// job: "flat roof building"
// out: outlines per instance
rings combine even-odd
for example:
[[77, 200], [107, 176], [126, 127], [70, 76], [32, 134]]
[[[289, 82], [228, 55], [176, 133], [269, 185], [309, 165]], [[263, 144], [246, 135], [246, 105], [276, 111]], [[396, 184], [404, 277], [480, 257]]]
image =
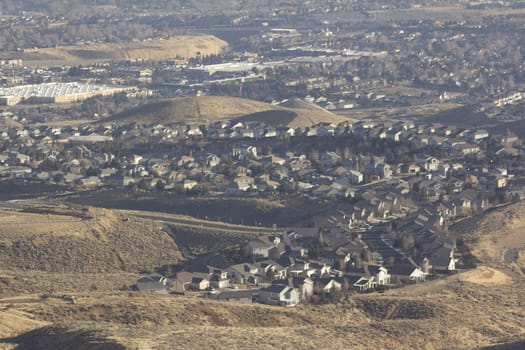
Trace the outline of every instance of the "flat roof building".
[[48, 83], [16, 86], [12, 87], [0, 88], [0, 104], [13, 104], [16, 102], [28, 101], [38, 103], [64, 103], [80, 101], [97, 96], [109, 96], [134, 89], [133, 87], [117, 85], [88, 84], [75, 82], [61, 83], [56, 82], [54, 83]]

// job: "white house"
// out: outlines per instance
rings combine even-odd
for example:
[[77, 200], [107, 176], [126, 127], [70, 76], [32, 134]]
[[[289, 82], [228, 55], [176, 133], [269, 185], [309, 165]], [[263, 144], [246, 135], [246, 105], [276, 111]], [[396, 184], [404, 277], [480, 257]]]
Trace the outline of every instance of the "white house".
[[297, 288], [290, 287], [286, 285], [275, 284], [266, 288], [262, 288], [259, 293], [259, 301], [264, 304], [284, 306], [295, 306], [299, 304], [300, 300], [300, 294]]
[[349, 173], [351, 182], [354, 184], [358, 184], [362, 183], [364, 179], [364, 175], [360, 172], [355, 170], [350, 170]]
[[270, 255], [270, 251], [275, 248], [278, 243], [280, 242], [274, 241], [276, 243], [273, 243], [269, 241], [266, 242], [258, 238], [250, 241], [246, 244], [245, 248], [244, 248], [247, 253], [253, 256], [269, 257]]
[[390, 275], [385, 267], [381, 266], [379, 269], [379, 270], [375, 276], [376, 282], [378, 286], [382, 285], [386, 285], [390, 284]]
[[158, 274], [151, 274], [151, 275], [143, 277], [138, 280], [136, 284], [137, 289], [141, 292], [155, 293], [160, 294], [168, 294], [168, 282], [167, 278]]
[[409, 278], [411, 281], [415, 281], [417, 283], [425, 281], [426, 277], [428, 274], [424, 272], [421, 268], [417, 267], [416, 267], [410, 275]]

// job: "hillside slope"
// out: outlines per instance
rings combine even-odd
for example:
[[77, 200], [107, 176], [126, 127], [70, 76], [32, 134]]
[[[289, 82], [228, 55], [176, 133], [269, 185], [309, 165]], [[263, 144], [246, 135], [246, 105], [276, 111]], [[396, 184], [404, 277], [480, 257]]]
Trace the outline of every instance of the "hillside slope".
[[516, 264], [525, 272], [525, 202], [519, 202], [499, 209], [495, 210], [480, 217], [475, 217], [464, 221], [458, 224], [453, 227], [454, 231], [462, 237], [472, 249], [472, 253], [483, 262], [497, 264], [501, 263], [510, 264]]
[[176, 57], [184, 57], [188, 58], [193, 57], [199, 52], [203, 55], [217, 54], [229, 47], [226, 42], [212, 35], [182, 35], [163, 39], [158, 39], [136, 42], [108, 43], [65, 46], [53, 48], [43, 48], [31, 50], [26, 50], [22, 55], [23, 61], [62, 61], [65, 63], [74, 63], [78, 61], [96, 61], [117, 60], [136, 59], [161, 60], [172, 59]]
[[124, 293], [118, 294], [93, 293], [78, 296], [76, 305], [47, 300], [17, 304], [14, 307], [50, 325], [15, 337], [0, 339], [0, 343], [29, 344], [47, 337], [50, 332], [55, 333], [54, 344], [76, 347], [79, 339], [71, 334], [98, 334], [99, 343], [113, 344], [118, 343], [128, 349], [189, 349], [202, 348], [225, 349], [264, 349], [287, 348], [316, 349], [477, 349], [487, 346], [525, 339], [525, 326], [522, 321], [525, 313], [522, 303], [525, 292], [523, 280], [512, 279], [498, 284], [480, 284], [453, 276], [442, 286], [439, 281], [428, 282], [431, 288], [434, 282], [440, 287], [421, 295], [411, 295], [411, 288], [419, 288], [419, 284], [386, 294], [354, 295], [335, 305], [303, 305], [293, 308], [274, 307], [226, 302], [215, 302], [204, 299], [175, 296], [159, 296]]
[[0, 267], [5, 270], [33, 270], [54, 273], [106, 273], [151, 271], [160, 266], [181, 262], [182, 256], [169, 234], [153, 221], [134, 217], [130, 218], [115, 211], [95, 209], [80, 214], [71, 212], [68, 216], [67, 209], [52, 208], [46, 213], [0, 212]]
[[311, 104], [302, 104], [297, 107], [291, 108], [276, 106], [253, 100], [230, 97], [208, 96], [190, 97], [178, 98], [146, 104], [118, 114], [103, 121], [109, 121], [123, 123], [164, 123], [185, 122], [189, 124], [204, 124], [219, 120], [239, 119], [245, 121], [255, 121], [264, 122], [269, 125], [278, 126], [305, 127], [322, 122], [337, 123], [351, 119], [337, 115]]
[[[56, 208], [48, 215], [13, 212], [0, 212], [0, 241], [2, 264], [16, 272], [0, 272], [0, 348], [41, 349], [67, 348], [130, 349], [264, 349], [287, 348], [316, 349], [506, 349], [520, 349], [525, 340], [525, 306], [525, 280], [523, 272], [516, 268], [516, 262], [506, 262], [501, 253], [512, 247], [519, 247], [523, 240], [523, 202], [499, 209], [454, 228], [464, 230], [463, 236], [472, 240], [474, 250], [486, 264], [476, 269], [382, 293], [348, 295], [335, 305], [300, 305], [294, 308], [272, 307], [263, 305], [213, 301], [202, 298], [171, 295], [150, 295], [108, 288], [87, 288], [84, 279], [95, 274], [111, 282], [124, 273], [111, 271], [132, 271], [168, 260], [175, 261], [178, 257], [174, 251], [167, 253], [164, 247], [170, 245], [154, 222], [126, 215], [122, 212], [91, 209], [81, 217], [69, 207]], [[37, 284], [62, 282], [63, 275], [72, 280], [61, 290], [67, 290], [79, 280], [80, 288], [75, 290], [76, 304], [59, 297], [42, 298], [41, 294], [53, 286], [37, 288]], [[82, 249], [69, 246], [78, 257], [69, 257], [59, 249], [52, 251], [41, 249], [41, 244], [51, 241], [71, 241], [74, 236]], [[80, 265], [77, 259], [97, 267], [102, 273], [79, 273]], [[18, 298], [4, 298], [2, 289], [17, 288]], [[19, 264], [31, 262], [45, 266], [41, 269], [25, 270]], [[111, 265], [115, 252], [119, 254], [120, 262]], [[49, 272], [67, 270], [59, 261], [72, 272], [66, 274]], [[494, 251], [486, 249], [490, 241], [495, 247]], [[93, 253], [101, 265], [90, 259]], [[9, 250], [10, 245], [25, 248]], [[92, 245], [101, 251], [93, 252]], [[131, 281], [134, 274], [126, 274]]]

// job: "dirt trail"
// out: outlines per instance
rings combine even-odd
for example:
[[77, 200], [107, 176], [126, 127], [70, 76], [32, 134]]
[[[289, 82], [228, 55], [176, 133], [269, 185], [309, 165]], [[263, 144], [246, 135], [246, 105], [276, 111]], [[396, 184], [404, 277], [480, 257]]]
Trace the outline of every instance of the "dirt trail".
[[155, 220], [172, 225], [201, 230], [204, 231], [210, 231], [226, 233], [253, 234], [261, 234], [279, 232], [279, 230], [266, 227], [245, 226], [232, 224], [216, 221], [202, 220], [189, 216], [163, 213], [147, 212], [141, 211], [121, 210], [122, 213], [142, 218]]
[[493, 268], [485, 266], [480, 266], [473, 270], [462, 273], [457, 276], [459, 281], [461, 281], [484, 285], [489, 284], [506, 284], [512, 282], [509, 276], [502, 272]]
[[[29, 331], [34, 329], [44, 327], [50, 323], [35, 319], [33, 315], [31, 315], [16, 309], [5, 309], [0, 311], [0, 337], [4, 338], [7, 337], [15, 336], [21, 333]], [[7, 349], [12, 347], [6, 344], [0, 343], [0, 349]]]

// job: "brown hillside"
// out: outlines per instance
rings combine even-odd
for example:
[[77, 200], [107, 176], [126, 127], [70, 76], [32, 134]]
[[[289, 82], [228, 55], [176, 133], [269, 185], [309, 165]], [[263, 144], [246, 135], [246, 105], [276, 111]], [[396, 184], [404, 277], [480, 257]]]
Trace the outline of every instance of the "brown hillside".
[[473, 254], [484, 262], [495, 263], [517, 264], [522, 268], [525, 273], [525, 202], [519, 202], [491, 212], [483, 216], [470, 219], [455, 225], [454, 229], [460, 236], [465, 238], [467, 242], [472, 248]]
[[[101, 342], [122, 344], [126, 349], [189, 349], [202, 348], [225, 349], [264, 349], [287, 348], [316, 349], [475, 349], [508, 342], [514, 342], [525, 339], [524, 311], [522, 300], [525, 295], [523, 280], [512, 279], [502, 283], [485, 285], [452, 276], [444, 283], [437, 281], [393, 291], [386, 294], [353, 295], [334, 305], [303, 305], [293, 308], [271, 307], [175, 296], [157, 296], [132, 293], [110, 294], [101, 293], [78, 295], [76, 304], [47, 300], [13, 304], [12, 308], [31, 316], [43, 323], [51, 325], [37, 331], [25, 333], [15, 338], [0, 339], [0, 343], [23, 344], [41, 339], [51, 329], [58, 329], [54, 343], [74, 347], [79, 340], [71, 334], [96, 334]], [[424, 294], [412, 293], [412, 289], [428, 288]]]
[[[464, 236], [471, 235], [474, 249], [488, 264], [475, 269], [427, 282], [379, 293], [349, 295], [335, 305], [302, 305], [292, 308], [214, 301], [201, 298], [170, 295], [149, 295], [127, 291], [117, 292], [112, 288], [76, 290], [76, 304], [60, 298], [41, 298], [33, 289], [38, 283], [62, 283], [58, 275], [47, 272], [18, 270], [15, 274], [0, 273], [0, 287], [18, 288], [20, 296], [16, 298], [0, 298], [0, 348], [79, 348], [85, 344], [92, 344], [94, 348], [157, 349], [271, 349], [282, 348], [323, 349], [520, 349], [525, 339], [524, 309], [525, 280], [521, 271], [515, 268], [515, 263], [502, 264], [500, 250], [484, 251], [483, 239], [497, 244], [500, 240], [518, 247], [522, 241], [505, 241], [521, 236], [523, 203], [519, 203], [492, 212], [474, 221], [463, 221]], [[97, 212], [98, 222], [92, 222], [86, 231], [81, 221], [75, 234], [82, 239], [107, 242], [118, 241], [116, 232], [134, 237], [136, 231], [149, 237], [154, 229], [153, 222], [132, 217], [125, 221], [122, 212], [109, 212], [102, 210]], [[52, 227], [51, 223], [37, 231], [37, 217], [24, 217], [25, 222], [32, 220], [31, 229], [18, 230], [13, 221], [20, 215], [37, 215], [5, 212], [3, 226], [9, 225], [13, 234], [2, 233], [3, 242], [31, 237], [36, 241]], [[50, 215], [50, 222], [68, 217], [64, 208]], [[25, 258], [40, 262], [37, 249]], [[112, 281], [114, 274], [100, 273], [101, 278]], [[60, 232], [60, 239], [68, 240], [71, 235]], [[116, 246], [117, 251], [132, 251]], [[76, 274], [81, 281], [86, 274]], [[492, 230], [501, 237], [490, 236]], [[119, 230], [110, 229], [122, 224]], [[100, 234], [92, 235], [94, 228]], [[68, 276], [74, 280], [75, 273]], [[18, 259], [13, 253], [11, 259]]]
[[5, 270], [33, 270], [63, 273], [106, 273], [151, 271], [160, 266], [180, 262], [182, 256], [169, 234], [159, 225], [150, 220], [124, 216], [115, 211], [93, 209], [80, 215], [57, 214], [53, 208], [50, 213], [0, 212], [0, 267]]
[[226, 42], [214, 36], [208, 35], [183, 35], [169, 38], [170, 39], [159, 39], [137, 42], [131, 42], [100, 44], [94, 44], [67, 46], [52, 48], [44, 48], [25, 51], [21, 58], [25, 61], [62, 61], [65, 63], [74, 63], [80, 61], [90, 61], [136, 59], [161, 60], [172, 59], [178, 56], [187, 58], [196, 56], [197, 51], [204, 55], [213, 54], [217, 54], [226, 49], [228, 45]]
[[[76, 273], [65, 274], [74, 281], [76, 275], [83, 289], [75, 291], [75, 304], [61, 297], [42, 298], [34, 289], [36, 285], [60, 283], [63, 274], [19, 269], [10, 273], [0, 271], [0, 288], [18, 288], [19, 297], [0, 297], [0, 348], [37, 349], [287, 349], [466, 349], [477, 350], [500, 349], [521, 349], [525, 343], [525, 277], [515, 262], [501, 263], [503, 253], [511, 247], [520, 247], [523, 243], [523, 202], [493, 211], [477, 219], [464, 221], [453, 229], [473, 241], [474, 250], [487, 264], [475, 269], [381, 293], [348, 295], [336, 304], [322, 305], [302, 305], [292, 308], [215, 301], [202, 298], [171, 295], [151, 295], [128, 291], [117, 292], [113, 289], [85, 289], [84, 274]], [[29, 236], [35, 244], [52, 236], [67, 241], [73, 235], [85, 241], [100, 241], [99, 249], [103, 250], [103, 243], [113, 245], [125, 236], [132, 241], [154, 236], [157, 231], [154, 222], [125, 215], [119, 211], [91, 210], [82, 216], [68, 208], [61, 207], [49, 214], [49, 221], [43, 226], [44, 215], [14, 212], [1, 212], [3, 230], [0, 236], [0, 247], [26, 240]], [[41, 264], [39, 253], [48, 251], [33, 249], [23, 259]], [[132, 252], [130, 245], [114, 246], [117, 252]], [[115, 279], [115, 273], [95, 274], [109, 281]], [[97, 258], [105, 262], [112, 253], [105, 250]], [[74, 223], [77, 229], [73, 230], [73, 220], [86, 217], [94, 218]], [[73, 252], [85, 260], [88, 255], [77, 250]], [[155, 252], [149, 249], [146, 242], [144, 249], [154, 256]], [[495, 246], [494, 250], [487, 250], [490, 242]], [[9, 259], [20, 259], [13, 252]], [[83, 242], [83, 248], [95, 244]], [[2, 260], [2, 264], [9, 264], [9, 260]]]
[[264, 122], [276, 126], [307, 127], [321, 122], [336, 123], [352, 119], [331, 113], [315, 105], [303, 104], [298, 108], [290, 108], [272, 105], [257, 101], [233, 97], [204, 96], [200, 97], [190, 97], [178, 98], [151, 103], [120, 113], [104, 121], [148, 123], [163, 123], [184, 122], [192, 124], [204, 124], [219, 120], [235, 119], [250, 120]]

